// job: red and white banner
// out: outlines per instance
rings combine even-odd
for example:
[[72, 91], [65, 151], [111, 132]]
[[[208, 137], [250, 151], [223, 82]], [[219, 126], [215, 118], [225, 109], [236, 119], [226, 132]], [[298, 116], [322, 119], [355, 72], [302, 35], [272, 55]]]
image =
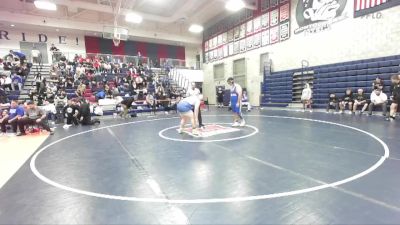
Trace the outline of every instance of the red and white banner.
[[374, 7], [378, 6], [385, 3], [389, 1], [390, 0], [355, 0], [355, 11], [358, 11]]

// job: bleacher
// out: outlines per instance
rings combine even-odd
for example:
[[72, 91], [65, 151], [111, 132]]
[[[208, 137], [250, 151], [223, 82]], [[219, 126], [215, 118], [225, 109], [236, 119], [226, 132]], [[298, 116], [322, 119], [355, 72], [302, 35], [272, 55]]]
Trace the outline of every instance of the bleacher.
[[[306, 68], [309, 71], [314, 71], [313, 104], [313, 108], [325, 108], [328, 100], [328, 93], [336, 93], [339, 98], [344, 95], [346, 88], [352, 88], [354, 93], [359, 88], [363, 88], [368, 97], [372, 90], [372, 84], [376, 76], [380, 76], [385, 85], [384, 92], [388, 94], [391, 82], [389, 77], [400, 72], [400, 55], [368, 59], [311, 67]], [[270, 106], [285, 107], [292, 103], [292, 77], [295, 72], [301, 72], [301, 68], [293, 70], [274, 72], [269, 76], [264, 76], [264, 83], [262, 87], [262, 91], [261, 106]]]

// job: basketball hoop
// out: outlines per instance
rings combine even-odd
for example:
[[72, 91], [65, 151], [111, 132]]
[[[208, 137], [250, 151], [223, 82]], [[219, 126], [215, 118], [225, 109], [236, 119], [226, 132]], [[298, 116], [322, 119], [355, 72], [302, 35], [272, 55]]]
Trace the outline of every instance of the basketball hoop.
[[120, 43], [121, 40], [117, 38], [114, 37], [113, 40], [112, 38], [114, 46], [118, 47]]
[[118, 33], [115, 32], [113, 36], [113, 40], [112, 38], [114, 44], [116, 47], [119, 46], [121, 39], [121, 35], [122, 34]]

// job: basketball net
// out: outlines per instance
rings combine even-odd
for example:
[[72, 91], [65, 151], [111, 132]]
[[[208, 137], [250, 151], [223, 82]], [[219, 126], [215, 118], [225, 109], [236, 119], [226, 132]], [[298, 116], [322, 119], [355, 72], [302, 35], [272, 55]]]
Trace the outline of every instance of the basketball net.
[[122, 35], [118, 33], [114, 33], [113, 37], [112, 41], [113, 39], [113, 42], [114, 46], [118, 47], [121, 41], [120, 36]]

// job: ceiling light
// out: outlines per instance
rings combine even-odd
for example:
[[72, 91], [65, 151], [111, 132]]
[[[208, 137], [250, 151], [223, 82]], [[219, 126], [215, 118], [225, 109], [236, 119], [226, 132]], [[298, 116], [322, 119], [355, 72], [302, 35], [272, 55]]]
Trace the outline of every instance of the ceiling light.
[[34, 2], [34, 6], [35, 4], [36, 8], [46, 10], [50, 10], [54, 11], [57, 10], [57, 7], [55, 3], [45, 0], [35, 0]]
[[226, 3], [225, 7], [227, 10], [235, 12], [240, 10], [241, 9], [245, 7], [245, 3], [241, 0], [228, 0]]
[[15, 27], [15, 25], [13, 24], [9, 25], [12, 27]]
[[126, 13], [125, 20], [125, 21], [133, 23], [141, 23], [143, 19], [142, 16], [139, 15], [134, 13], [128, 13], [127, 15]]
[[203, 27], [199, 25], [195, 24], [193, 24], [189, 27], [189, 31], [195, 33], [199, 33], [203, 31]]

